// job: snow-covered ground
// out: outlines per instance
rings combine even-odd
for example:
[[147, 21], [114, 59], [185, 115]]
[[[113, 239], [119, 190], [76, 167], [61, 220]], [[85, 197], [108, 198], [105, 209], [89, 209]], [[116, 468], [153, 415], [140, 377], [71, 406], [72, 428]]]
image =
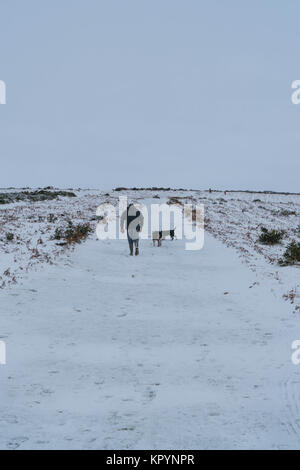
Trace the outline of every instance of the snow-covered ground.
[[[16, 283], [6, 283], [0, 291], [0, 337], [7, 345], [7, 364], [0, 367], [0, 448], [23, 449], [36, 448], [126, 449], [279, 448], [300, 448], [300, 369], [291, 362], [291, 342], [300, 338], [299, 311], [282, 298], [283, 293], [299, 286], [299, 267], [282, 268], [270, 260], [270, 252], [255, 250], [255, 229], [259, 234], [260, 209], [254, 199], [266, 197], [244, 194], [172, 193], [160, 194], [161, 201], [170, 196], [188, 197], [204, 203], [208, 222], [204, 250], [186, 252], [183, 240], [166, 241], [161, 248], [153, 248], [150, 240], [142, 240], [140, 257], [128, 257], [127, 241], [98, 241], [95, 234], [72, 251], [57, 247], [49, 235], [54, 230], [47, 221], [38, 218], [30, 225], [23, 214], [71, 213], [79, 220], [91, 220], [98, 203], [108, 199], [115, 204], [119, 193], [96, 193], [81, 194], [76, 201], [65, 200], [29, 205], [11, 204], [1, 209], [2, 233], [11, 230], [12, 221], [7, 217], [23, 217], [19, 237], [20, 244], [2, 242], [7, 252], [1, 259], [1, 268], [16, 268]], [[274, 211], [263, 223], [287, 223], [286, 216], [273, 215], [287, 202], [299, 215], [299, 199], [295, 195], [292, 201], [272, 196], [271, 200], [263, 200], [262, 206]], [[44, 248], [51, 262], [28, 265], [28, 252], [34, 245], [32, 233], [39, 237], [43, 230]], [[154, 197], [154, 193], [132, 192], [128, 196], [135, 199]], [[297, 227], [297, 216], [288, 216], [292, 228]], [[251, 234], [245, 257], [246, 226]], [[252, 218], [241, 211], [239, 207], [252, 213]], [[26, 250], [25, 235], [32, 245]], [[16, 263], [8, 260], [15, 251]], [[229, 224], [235, 227], [226, 233]]]

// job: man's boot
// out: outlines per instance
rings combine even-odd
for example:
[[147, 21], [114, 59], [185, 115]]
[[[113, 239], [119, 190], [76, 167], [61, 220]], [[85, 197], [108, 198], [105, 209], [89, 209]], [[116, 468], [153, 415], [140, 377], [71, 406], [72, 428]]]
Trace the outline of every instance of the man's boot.
[[139, 255], [139, 248], [137, 247], [136, 246], [135, 253], [136, 256]]

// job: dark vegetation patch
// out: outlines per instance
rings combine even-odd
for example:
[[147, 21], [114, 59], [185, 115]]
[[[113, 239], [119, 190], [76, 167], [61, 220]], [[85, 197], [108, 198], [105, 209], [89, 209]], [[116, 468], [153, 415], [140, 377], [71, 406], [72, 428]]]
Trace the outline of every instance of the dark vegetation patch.
[[292, 265], [296, 264], [300, 262], [300, 242], [292, 241], [287, 247], [283, 255], [283, 256], [284, 257], [279, 260], [279, 264], [284, 265]]
[[61, 196], [62, 197], [76, 197], [75, 193], [68, 191], [58, 190], [60, 191], [51, 191], [43, 189], [43, 190], [30, 191], [26, 191], [6, 193], [0, 193], [0, 204], [8, 204], [16, 202], [38, 202], [50, 200], [54, 200]]
[[263, 227], [261, 229], [261, 233], [259, 237], [259, 242], [268, 245], [274, 245], [280, 243], [284, 235], [284, 231], [274, 230], [268, 230], [267, 228]]
[[57, 216], [56, 216], [52, 213], [50, 213], [49, 215], [48, 213], [47, 220], [49, 223], [53, 223], [57, 221]]
[[[267, 190], [263, 191], [251, 190], [226, 190], [227, 193], [237, 193], [256, 194], [275, 195], [286, 195], [284, 196], [294, 195], [299, 196], [300, 194], [300, 193], [290, 192], [282, 192]], [[210, 190], [205, 190], [206, 192], [215, 193], [220, 192], [218, 193], [223, 193], [224, 191], [225, 190], [217, 189], [208, 189]]]
[[287, 216], [296, 215], [296, 211], [292, 211], [284, 209], [280, 211], [279, 215], [282, 216], [286, 217]]
[[167, 202], [168, 205], [173, 205], [173, 204], [182, 206], [183, 204], [180, 199], [181, 198], [175, 197], [169, 197], [169, 200]]
[[8, 232], [7, 234], [6, 232], [6, 240], [9, 241], [13, 241], [14, 237], [14, 234], [12, 232]]
[[[178, 188], [176, 189], [160, 187], [151, 187], [143, 188], [134, 187], [130, 188], [122, 187], [118, 187], [113, 190], [115, 191], [157, 191], [189, 191], [188, 189]], [[192, 191], [191, 189], [190, 191]]]
[[70, 244], [79, 243], [86, 239], [92, 230], [92, 228], [89, 223], [83, 223], [75, 225], [69, 219], [67, 227], [57, 227], [54, 234], [53, 239], [60, 241], [59, 245], [66, 245]]

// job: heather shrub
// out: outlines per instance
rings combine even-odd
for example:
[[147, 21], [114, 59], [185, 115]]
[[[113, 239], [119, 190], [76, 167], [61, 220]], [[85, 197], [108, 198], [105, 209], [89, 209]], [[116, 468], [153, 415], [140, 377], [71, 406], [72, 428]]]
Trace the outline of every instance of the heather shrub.
[[89, 223], [83, 223], [74, 225], [72, 221], [68, 221], [68, 227], [57, 227], [54, 234], [54, 240], [63, 240], [63, 244], [82, 243], [80, 242], [87, 238], [92, 229]]
[[284, 233], [284, 231], [273, 230], [269, 230], [264, 227], [261, 228], [261, 233], [259, 237], [259, 242], [264, 244], [271, 245], [277, 244], [280, 243], [283, 237]]
[[279, 261], [280, 264], [285, 265], [292, 265], [300, 262], [300, 242], [292, 241], [287, 247], [283, 255], [283, 257]]
[[8, 241], [12, 241], [14, 238], [14, 234], [10, 232], [6, 233], [6, 240]]

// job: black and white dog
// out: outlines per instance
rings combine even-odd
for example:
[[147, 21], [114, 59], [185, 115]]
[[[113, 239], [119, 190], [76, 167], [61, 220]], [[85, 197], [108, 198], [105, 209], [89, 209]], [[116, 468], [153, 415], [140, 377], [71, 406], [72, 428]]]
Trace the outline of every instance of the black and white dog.
[[152, 236], [153, 246], [155, 246], [155, 242], [157, 241], [157, 246], [161, 246], [161, 241], [166, 239], [166, 237], [170, 237], [173, 241], [175, 237], [175, 229], [171, 229], [173, 230], [168, 230], [154, 231], [152, 232]]

